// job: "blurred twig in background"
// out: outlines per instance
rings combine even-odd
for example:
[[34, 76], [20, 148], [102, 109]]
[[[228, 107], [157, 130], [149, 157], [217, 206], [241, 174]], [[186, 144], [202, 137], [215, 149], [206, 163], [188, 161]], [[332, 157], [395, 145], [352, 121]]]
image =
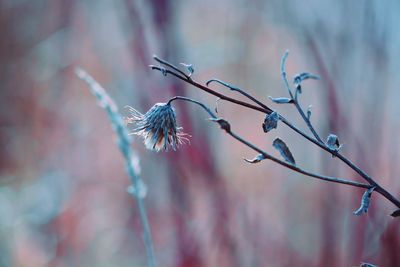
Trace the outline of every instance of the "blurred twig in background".
[[117, 140], [119, 148], [125, 159], [126, 172], [129, 176], [132, 185], [128, 188], [128, 192], [133, 195], [136, 200], [143, 229], [143, 236], [147, 254], [148, 266], [153, 267], [155, 266], [155, 259], [150, 227], [147, 216], [147, 212], [143, 200], [146, 195], [147, 191], [146, 187], [140, 177], [139, 157], [131, 150], [131, 139], [116, 105], [109, 95], [106, 92], [92, 77], [83, 70], [78, 68], [76, 71], [77, 76], [87, 83], [91, 92], [97, 99], [101, 107], [106, 111], [113, 128], [116, 133], [118, 138]]

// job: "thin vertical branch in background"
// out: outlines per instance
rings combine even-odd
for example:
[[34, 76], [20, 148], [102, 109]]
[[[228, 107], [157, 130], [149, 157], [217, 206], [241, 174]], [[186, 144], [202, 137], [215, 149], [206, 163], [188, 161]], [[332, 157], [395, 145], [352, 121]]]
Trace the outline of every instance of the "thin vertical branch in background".
[[155, 259], [152, 238], [146, 210], [143, 200], [146, 195], [147, 190], [140, 177], [140, 172], [139, 159], [135, 153], [131, 150], [131, 139], [116, 105], [109, 95], [108, 95], [103, 87], [99, 84], [88, 74], [83, 70], [78, 68], [76, 71], [76, 75], [81, 79], [87, 83], [91, 92], [97, 99], [101, 107], [106, 110], [107, 114], [115, 132], [116, 132], [118, 139], [118, 146], [125, 159], [126, 171], [129, 176], [132, 186], [128, 187], [128, 192], [132, 194], [136, 200], [143, 229], [143, 237], [147, 255], [148, 267], [155, 267]]
[[[293, 95], [291, 87], [289, 84], [287, 77], [286, 67], [286, 63], [289, 53], [288, 49], [284, 54], [281, 61], [281, 75], [289, 95], [293, 101], [293, 103], [298, 111], [302, 118], [305, 122], [307, 126], [314, 136], [316, 140], [322, 144], [324, 143], [314, 128], [310, 121], [310, 119], [305, 113], [299, 103], [298, 96], [298, 95], [301, 91], [301, 86], [302, 85], [298, 84], [295, 89], [295, 94]], [[300, 83], [301, 83], [301, 78], [302, 77], [298, 76], [294, 78], [298, 78]], [[310, 76], [310, 78], [317, 79], [319, 78], [315, 76]]]

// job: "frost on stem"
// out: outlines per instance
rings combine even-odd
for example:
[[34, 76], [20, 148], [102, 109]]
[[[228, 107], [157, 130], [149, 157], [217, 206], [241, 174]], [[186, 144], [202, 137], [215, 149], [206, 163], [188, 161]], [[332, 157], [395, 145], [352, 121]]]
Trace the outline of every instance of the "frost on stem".
[[175, 111], [169, 103], [157, 103], [148, 111], [144, 115], [132, 107], [127, 106], [128, 111], [130, 112], [130, 116], [125, 119], [126, 124], [135, 124], [136, 128], [133, 129], [132, 133], [142, 137], [144, 139], [144, 143], [147, 149], [157, 151], [163, 150], [167, 151], [170, 147], [175, 151], [179, 145], [184, 144], [190, 140], [187, 138], [188, 134], [182, 132], [182, 127], [177, 126]]

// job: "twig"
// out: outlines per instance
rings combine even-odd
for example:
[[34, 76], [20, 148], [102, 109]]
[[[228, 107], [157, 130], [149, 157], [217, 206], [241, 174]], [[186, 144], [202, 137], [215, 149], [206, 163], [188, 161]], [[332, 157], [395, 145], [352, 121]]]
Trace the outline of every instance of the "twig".
[[[261, 102], [257, 100], [256, 104], [257, 103], [260, 107], [229, 97], [223, 94], [217, 92], [208, 87], [201, 84], [192, 79], [193, 78], [188, 79], [174, 72], [159, 66], [149, 65], [153, 70], [157, 70], [163, 73], [164, 75], [168, 73], [202, 90], [223, 100], [254, 110], [261, 112], [265, 114], [269, 114], [273, 112], [273, 110]], [[281, 115], [279, 115], [279, 119], [290, 128], [308, 140], [321, 148], [327, 150], [325, 151], [331, 152], [324, 144], [319, 142], [314, 138], [308, 135], [295, 126], [291, 123], [285, 118]], [[167, 61], [157, 58], [159, 57], [154, 56], [155, 60], [159, 62], [165, 62]], [[243, 94], [248, 97], [250, 96], [252, 97], [248, 98], [254, 101], [255, 97], [251, 96], [249, 93]], [[172, 64], [168, 62], [165, 66], [173, 66], [173, 70], [178, 68]]]
[[231, 136], [235, 139], [264, 156], [265, 159], [269, 159], [276, 163], [288, 168], [294, 171], [305, 175], [314, 178], [330, 182], [344, 184], [356, 187], [369, 189], [371, 186], [367, 184], [361, 183], [339, 178], [321, 175], [304, 170], [301, 168], [279, 159], [269, 154], [243, 138], [236, 134], [232, 131], [230, 125], [227, 121], [220, 118], [215, 115], [207, 106], [200, 102], [187, 97], [179, 96], [175, 96], [167, 102], [169, 104], [176, 100], [181, 100], [191, 102], [196, 104], [200, 106], [211, 116], [211, 120], [216, 122], [220, 124], [222, 129], [223, 129]]
[[[369, 183], [370, 185], [375, 187], [374, 191], [379, 193], [400, 209], [400, 201], [390, 193], [382, 187], [371, 177], [352, 162], [340, 153], [329, 148], [322, 142], [317, 139], [310, 136], [295, 126], [284, 117], [279, 114], [279, 119], [290, 128], [303, 137], [311, 142], [339, 159], [352, 169]], [[269, 114], [273, 112], [272, 110], [264, 104], [256, 106], [227, 96], [221, 93], [216, 92], [210, 88], [197, 82], [190, 77], [188, 78], [168, 70], [165, 72], [164, 68], [155, 66], [151, 66], [152, 68], [172, 75], [208, 93], [218, 97], [226, 101], [243, 106], [244, 107], [261, 112], [265, 114]], [[288, 54], [287, 51], [282, 58], [281, 67], [281, 71], [285, 84], [289, 94], [293, 99], [293, 94], [291, 91], [286, 75], [286, 71], [284, 67]], [[170, 63], [155, 57], [156, 60], [161, 63], [176, 70], [177, 67]], [[312, 124], [311, 127], [313, 129]]]
[[305, 114], [299, 103], [298, 98], [298, 91], [296, 87], [295, 91], [295, 95], [293, 97], [293, 94], [287, 78], [286, 67], [286, 62], [290, 51], [286, 51], [283, 56], [281, 62], [281, 72], [282, 78], [291, 98], [292, 98], [293, 102], [293, 103], [303, 119], [310, 130], [314, 136], [320, 143], [324, 144], [324, 143], [314, 128], [312, 124], [308, 118]]
[[292, 91], [287, 78], [286, 67], [285, 69], [286, 63], [286, 61], [288, 57], [289, 53], [289, 52], [287, 49], [282, 57], [281, 62], [281, 72], [282, 78], [285, 84], [285, 88], [287, 89], [289, 94], [292, 99], [294, 99]]
[[272, 111], [269, 107], [264, 104], [248, 93], [244, 91], [244, 90], [237, 87], [229, 84], [218, 79], [212, 79], [208, 81], [207, 80], [206, 84], [208, 87], [210, 83], [215, 82], [216, 82], [228, 88], [233, 91], [239, 92], [241, 94], [254, 102], [264, 109], [272, 112]]
[[187, 79], [189, 80], [191, 79], [189, 75], [188, 75], [182, 71], [177, 67], [165, 60], [159, 58], [155, 55], [153, 55], [153, 58], [158, 62], [163, 65], [165, 65], [171, 68], [176, 71], [182, 75]]
[[[157, 70], [163, 73], [167, 73], [172, 75], [198, 88], [223, 100], [237, 104], [242, 106], [268, 114], [272, 112], [272, 110], [267, 107], [260, 107], [232, 98], [220, 93], [215, 91], [210, 88], [199, 83], [193, 80], [192, 78], [188, 79], [188, 78], [169, 70], [159, 66], [150, 65], [150, 69]], [[154, 58], [159, 62], [164, 62], [166, 61], [162, 60], [155, 56]], [[167, 66], [174, 66], [173, 69], [178, 68], [170, 63], [169, 63], [165, 65]]]
[[130, 190], [136, 201], [139, 211], [140, 218], [143, 229], [143, 237], [147, 255], [148, 267], [155, 267], [155, 259], [150, 227], [148, 220], [147, 213], [143, 200], [146, 189], [140, 177], [140, 173], [139, 160], [135, 153], [131, 150], [131, 139], [116, 105], [109, 95], [106, 93], [105, 89], [83, 70], [78, 67], [75, 71], [78, 77], [87, 83], [91, 92], [97, 99], [101, 107], [106, 111], [113, 128], [117, 135], [119, 148], [125, 159], [126, 171], [129, 176], [133, 189]]
[[290, 52], [286, 51], [282, 58], [281, 65], [282, 78], [286, 87], [294, 101], [294, 103], [298, 111], [310, 130], [319, 142], [319, 146], [333, 155], [337, 157], [356, 172], [368, 182], [372, 186], [377, 188], [374, 189], [398, 207], [400, 207], [400, 201], [392, 195], [382, 187], [371, 177], [358, 167], [352, 162], [348, 159], [339, 153], [339, 151], [332, 150], [327, 146], [325, 144], [316, 131], [309, 119], [305, 114], [299, 103], [298, 98], [298, 91], [296, 87], [294, 99], [287, 79], [286, 70], [286, 61], [289, 53]]

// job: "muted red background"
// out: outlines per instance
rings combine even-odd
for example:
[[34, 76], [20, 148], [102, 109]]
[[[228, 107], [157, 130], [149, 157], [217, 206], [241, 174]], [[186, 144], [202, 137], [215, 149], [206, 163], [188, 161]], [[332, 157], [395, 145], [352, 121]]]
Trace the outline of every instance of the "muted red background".
[[[0, 145], [0, 266], [147, 266], [136, 204], [126, 192], [129, 183], [111, 126], [84, 83], [74, 75], [73, 69], [79, 65], [102, 83], [121, 109], [128, 104], [145, 113], [155, 102], [163, 102], [173, 95], [190, 96], [213, 107], [216, 99], [174, 79], [148, 69], [154, 53], [175, 63], [194, 63], [194, 79], [203, 82], [212, 78], [220, 78], [247, 90], [307, 131], [293, 107], [271, 104], [267, 96], [286, 96], [280, 77], [279, 60], [286, 49], [291, 50], [287, 67], [290, 77], [299, 72], [309, 71], [320, 76], [320, 81], [306, 82], [301, 100], [304, 107], [313, 104], [312, 120], [323, 137], [335, 132], [344, 145], [342, 152], [396, 196], [400, 196], [399, 87], [400, 35], [398, 31], [400, 6], [399, 1], [209, 1], [104, 1], [1, 0], [0, 5]], [[242, 159], [256, 156], [253, 152], [226, 135], [207, 119], [207, 115], [195, 106], [179, 103], [176, 107], [179, 124], [192, 136], [191, 145], [183, 146], [177, 152], [157, 153], [145, 150], [139, 138], [133, 144], [141, 159], [142, 175], [149, 192], [145, 200], [154, 240], [158, 266], [198, 267], [203, 266], [357, 266], [363, 261], [382, 266], [400, 266], [400, 220], [387, 216], [396, 208], [380, 195], [373, 195], [370, 211], [359, 218], [351, 213], [359, 206], [362, 190], [313, 180], [267, 161], [254, 165], [245, 163]], [[283, 125], [267, 135], [262, 132], [263, 115], [220, 101], [219, 115], [229, 120], [237, 133], [278, 157], [270, 143], [278, 135], [290, 146], [298, 165], [315, 172], [362, 181], [353, 171], [303, 139]], [[216, 85], [215, 89], [236, 97], [240, 97]]]

